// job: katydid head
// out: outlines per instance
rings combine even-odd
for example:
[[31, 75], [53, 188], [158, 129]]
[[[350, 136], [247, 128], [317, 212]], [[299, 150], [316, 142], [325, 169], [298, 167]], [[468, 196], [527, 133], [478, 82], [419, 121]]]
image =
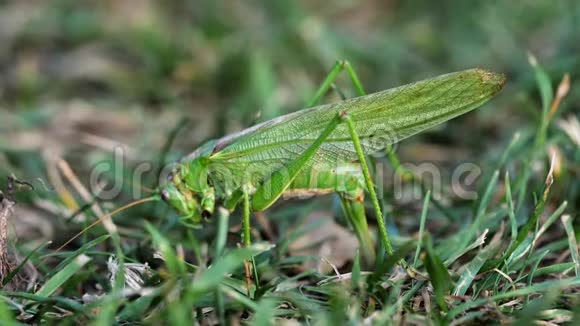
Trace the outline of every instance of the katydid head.
[[187, 219], [195, 224], [201, 223], [201, 218], [202, 216], [199, 203], [194, 193], [182, 187], [178, 187], [172, 183], [168, 183], [161, 191], [161, 198], [169, 205], [185, 218]]
[[165, 202], [176, 210], [183, 217], [186, 224], [197, 226], [204, 220], [202, 219], [209, 216], [214, 212], [215, 196], [213, 188], [208, 187], [201, 192], [195, 191], [188, 181], [192, 179], [188, 169], [184, 165], [179, 165], [168, 178], [168, 182], [161, 190], [161, 197]]

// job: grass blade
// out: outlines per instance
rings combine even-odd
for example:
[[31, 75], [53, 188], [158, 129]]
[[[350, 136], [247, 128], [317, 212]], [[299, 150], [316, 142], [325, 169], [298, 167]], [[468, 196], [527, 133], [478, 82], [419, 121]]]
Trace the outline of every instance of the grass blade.
[[71, 254], [51, 271], [46, 277], [49, 278], [59, 271], [67, 265], [73, 260], [80, 255], [85, 253], [91, 248], [99, 244], [108, 239], [111, 235], [105, 234], [83, 245], [78, 249]]
[[169, 242], [155, 227], [148, 223], [146, 223], [145, 226], [147, 230], [151, 235], [154, 243], [162, 255], [168, 269], [171, 273], [176, 274], [180, 274], [185, 272], [186, 268], [182, 261], [178, 258], [176, 253], [173, 249]]
[[76, 257], [65, 266], [61, 269], [40, 288], [35, 295], [47, 297], [51, 295], [61, 286], [77, 272], [86, 264], [92, 259], [90, 257], [83, 254]]
[[463, 248], [467, 247], [467, 246], [478, 230], [486, 211], [491, 199], [493, 192], [496, 188], [499, 176], [499, 171], [496, 170], [493, 174], [486, 187], [484, 194], [481, 199], [478, 206], [473, 222], [464, 234], [460, 234], [460, 247]]
[[464, 271], [461, 275], [459, 280], [452, 294], [459, 296], [463, 296], [469, 288], [480, 269], [484, 266], [485, 262], [491, 258], [496, 253], [500, 246], [503, 234], [503, 227], [500, 231], [495, 234], [488, 246], [479, 252], [474, 259], [467, 264]]
[[580, 278], [580, 258], [578, 250], [578, 245], [575, 234], [574, 228], [572, 224], [572, 219], [570, 215], [566, 214], [561, 217], [561, 219], [568, 237], [568, 241], [570, 250], [571, 257], [575, 264], [575, 275]]
[[529, 325], [536, 324], [541, 315], [543, 311], [551, 307], [552, 303], [558, 298], [559, 294], [557, 290], [552, 290], [543, 295], [542, 297], [528, 303], [526, 305], [519, 313], [519, 318], [514, 324], [514, 326], [525, 326]]
[[423, 261], [428, 273], [435, 292], [435, 298], [442, 311], [447, 311], [447, 305], [445, 301], [445, 297], [449, 292], [452, 286], [452, 281], [447, 269], [439, 257], [435, 253], [430, 237], [427, 237], [426, 248], [426, 254], [424, 257]]
[[225, 277], [243, 264], [244, 260], [246, 260], [257, 254], [263, 250], [262, 246], [253, 245], [249, 247], [233, 250], [226, 254], [214, 264], [210, 266], [207, 270], [203, 271], [201, 275], [192, 283], [191, 290], [196, 293], [202, 293], [212, 289], [216, 288]]
[[29, 252], [24, 259], [20, 262], [18, 266], [12, 270], [10, 272], [2, 281], [2, 285], [4, 285], [9, 284], [12, 279], [13, 279], [15, 275], [17, 275], [29, 260], [33, 254], [34, 254], [40, 250], [50, 244], [50, 242], [45, 243], [41, 244]]
[[0, 321], [1, 319], [3, 325], [11, 326], [16, 325], [20, 325], [14, 318], [13, 314], [10, 311], [5, 303], [6, 299], [4, 297], [0, 296]]
[[534, 70], [537, 85], [539, 89], [542, 102], [542, 113], [541, 117], [540, 126], [537, 130], [536, 137], [536, 143], [535, 141], [536, 148], [538, 148], [545, 143], [546, 134], [549, 120], [549, 109], [551, 104], [553, 100], [553, 89], [550, 78], [544, 70], [538, 63], [535, 57], [531, 54], [529, 54], [529, 62]]
[[261, 326], [268, 326], [273, 324], [275, 315], [277, 302], [270, 298], [263, 298], [258, 304], [258, 309], [254, 316], [254, 320], [252, 321], [252, 325]]
[[511, 186], [509, 174], [506, 170], [505, 177], [505, 186], [506, 192], [505, 196], [508, 209], [508, 213], [511, 229], [511, 238], [512, 244], [516, 240], [517, 236], [517, 221], [515, 216], [515, 212], [511, 190]]
[[425, 199], [424, 199], [420, 222], [419, 234], [417, 246], [413, 262], [413, 267], [417, 268], [417, 262], [418, 260], [423, 238], [424, 232], [425, 223], [430, 199], [431, 192], [430, 190], [426, 192]]
[[490, 270], [501, 264], [503, 264], [526, 239], [528, 235], [528, 233], [534, 229], [540, 216], [543, 213], [545, 205], [547, 201], [550, 190], [553, 183], [553, 160], [552, 165], [546, 179], [542, 197], [540, 199], [536, 205], [532, 215], [526, 224], [523, 226], [521, 231], [519, 232], [515, 242], [508, 249], [501, 259], [493, 261], [489, 261], [484, 267], [484, 271]]
[[541, 283], [536, 283], [535, 285], [522, 288], [497, 294], [490, 297], [469, 301], [452, 308], [447, 315], [448, 320], [451, 320], [463, 312], [488, 303], [510, 298], [523, 296], [531, 294], [544, 292], [552, 290], [562, 290], [569, 287], [580, 285], [580, 278], [567, 278], [569, 279], [556, 280], [552, 280]]

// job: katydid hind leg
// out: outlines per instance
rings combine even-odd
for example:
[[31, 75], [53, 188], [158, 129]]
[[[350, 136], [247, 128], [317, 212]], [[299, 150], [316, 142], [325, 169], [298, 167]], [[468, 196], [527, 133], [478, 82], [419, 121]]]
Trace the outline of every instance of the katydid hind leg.
[[361, 166], [365, 182], [375, 213], [379, 229], [379, 234], [385, 248], [387, 255], [390, 256], [394, 253], [390, 241], [382, 212], [372, 179], [368, 167], [363, 149], [360, 143], [360, 140], [353, 122], [351, 118], [346, 113], [342, 118], [348, 126], [352, 142], [358, 157], [359, 163]]
[[393, 251], [386, 228], [382, 213], [366, 161], [364, 153], [357, 133], [353, 122], [347, 114], [343, 112], [335, 117], [328, 125], [318, 138], [295, 160], [285, 167], [273, 173], [271, 177], [262, 184], [257, 190], [252, 199], [252, 208], [259, 211], [267, 208], [276, 201], [289, 186], [299, 173], [313, 156], [330, 135], [335, 128], [341, 123], [347, 123], [352, 141], [358, 156], [369, 195], [371, 199], [379, 227], [380, 236], [388, 255], [392, 255]]
[[358, 96], [366, 95], [365, 91], [356, 72], [350, 63], [346, 60], [338, 60], [335, 64], [331, 69], [327, 76], [318, 89], [312, 99], [308, 102], [307, 107], [310, 107], [318, 104], [322, 98], [329, 90], [337, 79], [341, 72], [346, 71], [353, 85]]
[[[388, 255], [392, 255], [393, 250], [390, 241], [379, 203], [370, 174], [363, 150], [353, 122], [348, 115], [340, 115], [331, 121], [327, 127], [315, 142], [297, 159], [291, 163], [282, 171], [278, 171], [259, 188], [253, 198], [252, 203], [252, 207], [257, 210], [261, 210], [265, 209], [275, 202], [288, 187], [299, 172], [315, 154], [318, 149], [339, 123], [346, 122], [348, 126], [354, 146], [362, 168], [365, 181], [375, 212], [379, 227], [380, 236]], [[311, 101], [308, 106], [312, 106], [318, 103], [333, 84], [340, 73], [345, 69], [353, 83], [358, 95], [364, 95], [366, 94], [355, 71], [347, 61], [338, 61], [331, 70]], [[345, 210], [347, 207], [356, 222], [357, 221], [364, 218], [365, 224], [359, 223], [356, 227], [361, 227], [367, 224], [365, 215], [360, 214], [360, 207], [347, 203]], [[270, 196], [264, 196], [268, 191]], [[368, 243], [364, 245], [361, 241], [362, 246], [368, 246]]]

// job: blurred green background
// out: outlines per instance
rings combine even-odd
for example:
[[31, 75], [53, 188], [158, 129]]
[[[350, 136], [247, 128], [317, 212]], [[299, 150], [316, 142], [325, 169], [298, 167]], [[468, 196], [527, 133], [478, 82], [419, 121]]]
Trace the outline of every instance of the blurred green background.
[[[368, 93], [462, 69], [480, 67], [507, 74], [507, 87], [485, 107], [403, 142], [397, 149], [402, 162], [434, 162], [447, 173], [462, 162], [473, 162], [482, 168], [483, 174], [476, 186], [481, 196], [495, 169], [501, 169], [499, 185], [487, 197], [493, 207], [487, 215], [505, 217], [503, 178], [504, 169], [523, 182], [518, 185], [516, 205], [520, 226], [530, 217], [548, 171], [548, 157], [555, 152], [559, 168], [546, 211], [553, 212], [564, 200], [568, 201], [567, 212], [576, 218], [580, 201], [580, 147], [566, 133], [580, 133], [580, 126], [563, 130], [559, 121], [579, 116], [580, 88], [580, 1], [533, 0], [519, 1], [335, 0], [267, 1], [215, 0], [180, 1], [124, 0], [78, 1], [73, 0], [35, 1], [0, 1], [0, 190], [9, 174], [33, 184], [36, 191], [18, 191], [18, 218], [12, 221], [21, 242], [53, 240], [59, 245], [86, 224], [88, 219], [75, 220], [78, 215], [100, 215], [87, 209], [95, 193], [84, 196], [75, 178], [86, 187], [91, 183], [91, 173], [107, 162], [113, 164], [115, 148], [124, 150], [122, 172], [108, 176], [122, 183], [121, 196], [99, 201], [106, 211], [147, 195], [156, 187], [159, 168], [191, 152], [204, 141], [246, 128], [258, 122], [303, 108], [336, 60], [348, 59], [356, 69]], [[126, 211], [117, 219], [127, 257], [138, 261], [152, 251], [150, 235], [143, 230], [143, 219], [151, 220], [162, 232], [171, 231], [172, 242], [194, 248], [196, 241], [177, 222], [175, 214], [161, 203]], [[571, 75], [571, 88], [549, 125], [548, 142], [533, 146], [542, 118], [542, 98], [529, 58], [531, 53], [547, 73], [554, 90], [566, 72]], [[438, 241], [467, 225], [478, 208], [489, 204], [446, 197], [430, 213], [428, 227]], [[410, 202], [393, 197], [392, 191], [385, 187], [385, 208], [393, 232], [409, 238], [417, 234], [421, 205], [420, 199]], [[294, 217], [310, 214], [311, 206], [287, 204], [267, 213], [279, 221], [277, 233], [284, 234]], [[560, 225], [550, 237], [559, 241], [556, 253], [543, 261], [561, 262], [559, 254], [567, 249], [566, 235]], [[103, 274], [87, 272], [76, 280], [85, 287], [109, 282]], [[355, 94], [345, 75], [336, 84], [347, 97]], [[140, 183], [133, 179], [134, 167], [144, 162], [149, 164]], [[505, 159], [502, 154], [517, 132], [522, 140]], [[329, 211], [333, 199], [310, 200], [309, 204]], [[105, 259], [114, 246], [109, 244], [99, 262], [91, 269], [105, 271]], [[51, 270], [49, 266], [36, 260], [35, 264], [43, 273]], [[323, 99], [327, 102], [341, 99], [335, 92]], [[213, 242], [212, 230], [199, 238]], [[451, 255], [443, 244], [438, 254]], [[491, 229], [497, 232], [499, 219]]]

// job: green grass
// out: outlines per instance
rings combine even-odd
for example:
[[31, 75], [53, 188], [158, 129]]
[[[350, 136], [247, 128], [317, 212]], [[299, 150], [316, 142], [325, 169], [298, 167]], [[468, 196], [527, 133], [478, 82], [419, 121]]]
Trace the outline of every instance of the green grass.
[[[289, 320], [307, 324], [413, 323], [429, 320], [441, 324], [516, 322], [526, 326], [533, 321], [576, 322], [580, 317], [580, 259], [578, 254], [580, 186], [580, 147], [560, 126], [560, 121], [578, 115], [580, 91], [574, 79], [580, 71], [576, 30], [580, 7], [575, 1], [518, 3], [475, 2], [464, 6], [448, 0], [437, 4], [422, 1], [357, 4], [342, 0], [331, 6], [319, 0], [303, 4], [291, 1], [245, 2], [232, 5], [222, 1], [168, 2], [123, 8], [124, 0], [101, 5], [59, 0], [32, 10], [24, 4], [1, 2], [0, 13], [1, 30], [0, 69], [0, 181], [11, 175], [34, 184], [34, 192], [21, 185], [14, 194], [18, 208], [10, 218], [13, 250], [18, 256], [0, 291], [0, 318], [4, 323], [87, 324], [141, 324], [244, 323], [262, 325]], [[253, 216], [253, 247], [240, 249], [240, 211], [229, 218], [218, 213], [200, 229], [186, 227], [163, 202], [149, 202], [115, 215], [108, 226], [98, 225], [57, 252], [57, 248], [101, 215], [139, 198], [149, 197], [163, 164], [178, 160], [205, 140], [245, 128], [255, 123], [304, 107], [336, 59], [348, 59], [358, 71], [366, 90], [370, 92], [469, 67], [480, 66], [508, 73], [507, 88], [484, 108], [400, 144], [394, 156], [372, 158], [393, 171], [405, 172], [406, 163], [434, 162], [443, 171], [443, 194], [439, 197], [420, 176], [408, 174], [402, 185], [423, 195], [419, 200], [396, 197], [392, 178], [385, 177], [381, 194], [395, 256], [379, 260], [374, 268], [365, 268], [354, 253], [329, 272], [312, 266], [327, 265], [314, 250], [298, 254], [293, 245], [304, 234], [327, 228], [330, 219], [316, 220], [311, 215], [333, 216], [340, 227], [348, 229], [334, 196], [282, 202], [265, 212], [266, 225]], [[124, 164], [115, 168], [122, 185], [120, 195], [109, 199], [90, 189], [88, 199], [82, 188], [89, 188], [92, 170], [114, 162], [115, 142], [127, 148]], [[478, 196], [461, 200], [451, 192], [451, 171], [464, 161], [479, 165], [482, 173], [473, 186]], [[243, 260], [254, 256], [260, 282], [246, 295]], [[553, 115], [550, 110], [565, 72], [571, 75], [570, 89]], [[344, 78], [325, 102], [356, 94]], [[151, 164], [141, 179], [132, 174], [141, 161]], [[68, 161], [74, 175], [64, 173], [56, 164], [58, 158]], [[4, 18], [17, 13], [27, 18], [20, 23]], [[549, 174], [551, 157], [556, 157], [554, 171]], [[110, 172], [102, 175], [105, 181], [116, 177]], [[538, 59], [527, 60], [529, 51]]]

